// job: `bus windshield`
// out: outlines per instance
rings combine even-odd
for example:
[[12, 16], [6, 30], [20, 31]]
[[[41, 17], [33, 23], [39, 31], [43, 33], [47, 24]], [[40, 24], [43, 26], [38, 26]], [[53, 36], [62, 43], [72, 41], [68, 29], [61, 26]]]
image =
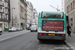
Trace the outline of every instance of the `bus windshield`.
[[63, 18], [63, 17], [62, 13], [54, 13], [42, 12], [42, 18]]

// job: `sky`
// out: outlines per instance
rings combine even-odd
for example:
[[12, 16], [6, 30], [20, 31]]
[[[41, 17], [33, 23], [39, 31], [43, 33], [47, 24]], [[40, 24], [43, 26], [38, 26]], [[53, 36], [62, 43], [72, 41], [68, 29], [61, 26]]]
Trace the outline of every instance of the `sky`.
[[58, 4], [58, 7], [61, 11], [61, 0], [26, 0], [32, 3], [34, 8], [38, 11], [36, 12], [47, 11], [57, 11], [57, 10], [49, 6], [51, 5], [55, 7], [56, 9]]

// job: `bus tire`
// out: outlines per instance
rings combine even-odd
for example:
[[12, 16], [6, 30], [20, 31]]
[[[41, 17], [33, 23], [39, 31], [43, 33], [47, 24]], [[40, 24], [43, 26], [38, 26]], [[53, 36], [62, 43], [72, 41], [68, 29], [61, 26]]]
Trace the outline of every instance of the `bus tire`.
[[37, 39], [41, 42], [43, 42], [43, 40], [41, 39]]

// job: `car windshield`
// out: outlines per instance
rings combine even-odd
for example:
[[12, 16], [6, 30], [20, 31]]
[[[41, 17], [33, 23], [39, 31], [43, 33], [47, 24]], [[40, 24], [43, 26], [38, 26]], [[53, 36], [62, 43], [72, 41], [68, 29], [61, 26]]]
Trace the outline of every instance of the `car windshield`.
[[12, 27], [8, 28], [11, 29], [12, 29]]

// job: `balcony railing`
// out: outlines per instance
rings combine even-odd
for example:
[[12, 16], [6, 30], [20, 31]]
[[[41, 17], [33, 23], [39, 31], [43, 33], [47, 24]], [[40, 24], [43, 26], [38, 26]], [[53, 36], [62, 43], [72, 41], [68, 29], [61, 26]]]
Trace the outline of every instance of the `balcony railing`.
[[3, 6], [4, 5], [1, 1], [0, 4], [0, 6]]
[[8, 2], [8, 0], [5, 0], [5, 2]]
[[5, 14], [8, 14], [8, 11], [6, 11]]
[[8, 8], [8, 5], [5, 5], [5, 8]]
[[3, 9], [0, 9], [0, 13], [3, 13]]
[[6, 9], [7, 8], [8, 8], [8, 3], [4, 5]]

